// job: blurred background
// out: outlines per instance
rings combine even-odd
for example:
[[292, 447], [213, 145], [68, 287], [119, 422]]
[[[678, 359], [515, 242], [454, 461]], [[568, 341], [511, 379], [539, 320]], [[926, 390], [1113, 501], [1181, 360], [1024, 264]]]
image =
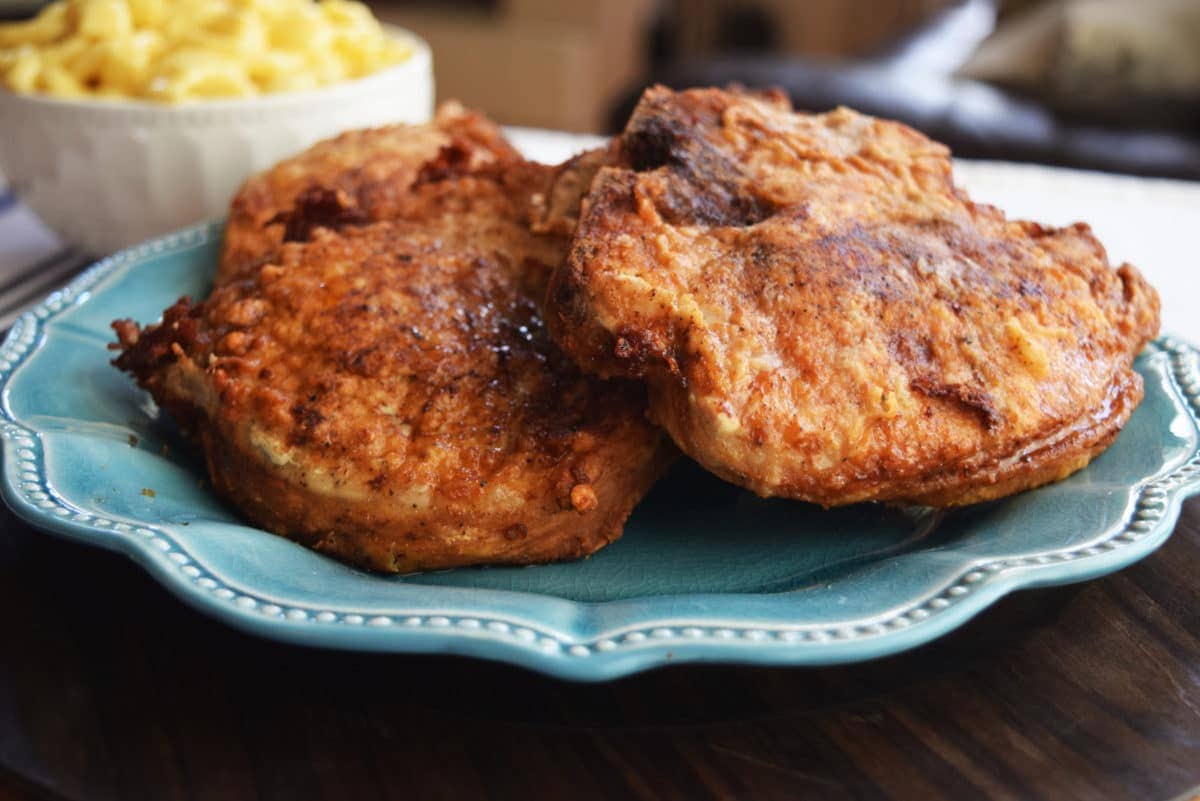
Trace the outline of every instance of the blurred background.
[[902, 120], [951, 145], [957, 155], [1056, 164], [1136, 174], [1200, 179], [1200, 0], [667, 0], [448, 0], [435, 4], [398, 0], [375, 0], [371, 4], [379, 18], [408, 27], [426, 38], [433, 47], [438, 93], [483, 109], [503, 123], [592, 133], [619, 130], [642, 87], [656, 81], [675, 87], [732, 83], [783, 87], [798, 108], [817, 111], [845, 104], [873, 114]]

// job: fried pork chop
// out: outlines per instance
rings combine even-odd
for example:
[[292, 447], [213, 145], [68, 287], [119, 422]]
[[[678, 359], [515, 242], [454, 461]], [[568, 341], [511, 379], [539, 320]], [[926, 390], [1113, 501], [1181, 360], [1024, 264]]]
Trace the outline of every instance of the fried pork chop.
[[532, 234], [528, 218], [531, 196], [545, 187], [549, 169], [520, 163], [474, 165], [457, 157], [452, 142], [416, 171], [414, 179], [396, 194], [388, 220], [369, 223], [328, 214], [340, 199], [320, 191], [305, 194], [280, 222], [291, 234], [259, 268], [240, 268], [200, 304], [182, 300], [166, 311], [161, 324], [140, 328], [129, 320], [114, 323], [122, 352], [116, 360], [203, 446], [212, 484], [255, 524], [352, 563], [381, 571], [403, 572], [478, 563], [535, 563], [583, 556], [620, 537], [624, 520], [664, 467], [674, 448], [644, 417], [644, 389], [636, 384], [585, 377], [547, 337], [532, 293], [542, 291], [551, 264], [565, 256], [566, 239]]
[[584, 204], [568, 261], [553, 275], [547, 319], [555, 339], [590, 373], [646, 379], [652, 419], [666, 428], [680, 448], [716, 474], [766, 496], [783, 496], [834, 505], [866, 500], [901, 500], [933, 505], [956, 505], [991, 499], [1064, 477], [1081, 468], [1112, 441], [1143, 395], [1131, 361], [1158, 329], [1158, 296], [1131, 265], [1113, 268], [1086, 224], [1055, 228], [1007, 219], [995, 208], [973, 203], [953, 183], [948, 149], [903, 126], [840, 109], [823, 115], [796, 114], [781, 97], [714, 90], [672, 91], [648, 89], [615, 148], [615, 165], [599, 169]]
[[553, 168], [545, 180], [543, 191], [536, 193], [532, 196], [532, 228], [539, 233], [570, 237], [575, 231], [580, 213], [582, 201], [600, 169], [615, 163], [618, 156], [614, 141], [613, 146], [586, 151]]
[[259, 268], [271, 257], [285, 238], [303, 238], [285, 225], [289, 211], [308, 193], [308, 223], [360, 224], [387, 219], [400, 213], [398, 206], [413, 201], [409, 190], [422, 168], [445, 150], [445, 160], [453, 160], [456, 168], [480, 169], [492, 165], [520, 165], [523, 161], [492, 121], [451, 101], [441, 105], [429, 125], [401, 125], [350, 131], [317, 144], [302, 153], [250, 178], [234, 197], [227, 222], [216, 283], [222, 283]]

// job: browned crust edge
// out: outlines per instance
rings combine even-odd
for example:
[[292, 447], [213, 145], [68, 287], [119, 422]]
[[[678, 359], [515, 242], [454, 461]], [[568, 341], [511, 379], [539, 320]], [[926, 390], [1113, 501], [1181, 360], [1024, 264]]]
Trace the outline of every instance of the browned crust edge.
[[[535, 514], [480, 514], [478, 510], [464, 508], [430, 516], [429, 511], [395, 508], [392, 514], [380, 515], [378, 499], [360, 502], [330, 497], [309, 491], [300, 478], [265, 465], [242, 439], [204, 426], [198, 435], [215, 491], [236, 506], [247, 520], [271, 532], [360, 567], [384, 573], [404, 573], [482, 564], [534, 564], [576, 559], [588, 555], [619, 538], [630, 512], [675, 458], [675, 450], [663, 435], [646, 444], [647, 457], [623, 462], [610, 461], [608, 470], [588, 482], [597, 499], [593, 509], [566, 508], [545, 494], [527, 500], [540, 507]], [[530, 519], [541, 521], [535, 528], [527, 526]], [[432, 516], [439, 521], [431, 526], [427, 522]]]
[[[1005, 449], [1001, 454], [983, 453], [939, 465], [935, 470], [899, 479], [894, 476], [866, 475], [837, 486], [824, 486], [818, 477], [756, 487], [753, 479], [721, 465], [697, 459], [704, 468], [725, 480], [754, 491], [764, 497], [783, 497], [833, 507], [868, 501], [904, 502], [936, 507], [958, 507], [992, 500], [1064, 479], [1085, 467], [1114, 441], [1143, 397], [1142, 377], [1128, 367], [1120, 371], [1110, 384], [1103, 413], [1090, 411], [1081, 418], [1058, 425]], [[692, 456], [686, 434], [692, 429], [685, 415], [667, 414], [664, 422], [683, 451]], [[1029, 463], [1042, 463], [1030, 471]], [[687, 406], [681, 398], [677, 403]], [[658, 408], [660, 401], [651, 404]]]

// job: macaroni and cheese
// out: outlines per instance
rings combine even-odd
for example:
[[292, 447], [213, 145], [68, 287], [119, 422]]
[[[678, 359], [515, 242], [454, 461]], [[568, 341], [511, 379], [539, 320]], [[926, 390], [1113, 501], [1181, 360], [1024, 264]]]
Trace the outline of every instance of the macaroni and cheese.
[[72, 97], [121, 98], [173, 102], [214, 98], [233, 98], [310, 89], [364, 76], [407, 59], [412, 52], [405, 44], [387, 35], [365, 4], [351, 0], [60, 0], [25, 22], [0, 24], [0, 85], [19, 93]]

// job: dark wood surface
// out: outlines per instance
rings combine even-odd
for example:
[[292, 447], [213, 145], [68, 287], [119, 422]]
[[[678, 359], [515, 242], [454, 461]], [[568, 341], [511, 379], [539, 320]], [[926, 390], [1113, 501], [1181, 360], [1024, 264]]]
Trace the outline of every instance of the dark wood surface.
[[504, 666], [445, 658], [378, 656], [309, 650], [254, 639], [192, 612], [121, 557], [60, 541], [0, 515], [0, 799], [404, 799], [839, 799], [1168, 799], [1189, 797], [1200, 782], [1200, 500], [1188, 503], [1175, 535], [1158, 553], [1118, 574], [1082, 585], [1013, 595], [953, 635], [911, 653], [861, 665], [816, 670], [678, 666], [604, 685], [572, 685]]

